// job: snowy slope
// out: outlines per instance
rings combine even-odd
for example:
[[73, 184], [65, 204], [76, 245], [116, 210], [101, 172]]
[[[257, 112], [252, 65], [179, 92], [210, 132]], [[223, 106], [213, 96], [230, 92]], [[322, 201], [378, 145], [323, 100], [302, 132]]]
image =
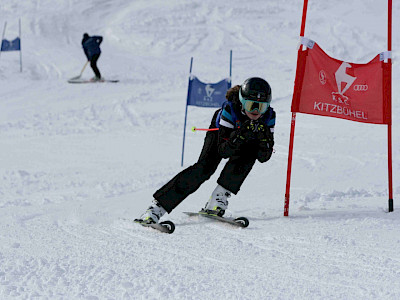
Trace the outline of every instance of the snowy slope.
[[[397, 62], [400, 46], [398, 33], [400, 4], [395, 1], [393, 16], [393, 123], [394, 213], [386, 213], [388, 200], [386, 127], [298, 114], [294, 149], [290, 217], [283, 218], [283, 209], [291, 113], [290, 108], [302, 7], [301, 0], [198, 1], [124, 0], [42, 0], [28, 1], [6, 0], [0, 4], [0, 23], [7, 21], [6, 39], [17, 36], [19, 16], [22, 21], [23, 73], [19, 72], [19, 53], [1, 53], [0, 62], [0, 299], [400, 299], [400, 195], [399, 88], [396, 84], [400, 78]], [[228, 76], [230, 49], [233, 53], [233, 84], [239, 84], [248, 77], [259, 76], [268, 79], [273, 89], [273, 106], [277, 113], [275, 153], [269, 163], [256, 165], [237, 196], [230, 198], [230, 214], [249, 216], [250, 226], [245, 230], [185, 216], [182, 211], [196, 211], [204, 205], [215, 186], [218, 172], [166, 218], [176, 222], [176, 232], [170, 236], [123, 221], [138, 217], [150, 203], [153, 193], [179, 171], [186, 94], [190, 58], [194, 57], [193, 73], [203, 81], [214, 82]], [[386, 48], [386, 1], [360, 0], [313, 1], [309, 2], [306, 36], [315, 40], [330, 55], [343, 60], [364, 63]], [[99, 66], [104, 77], [121, 79], [118, 84], [70, 85], [66, 81], [80, 72], [85, 62], [80, 43], [83, 32], [105, 36]], [[204, 133], [192, 133], [188, 128], [185, 151], [185, 167], [195, 162], [201, 149]], [[207, 127], [214, 110], [189, 107], [188, 127]], [[93, 77], [88, 67], [82, 77]]]

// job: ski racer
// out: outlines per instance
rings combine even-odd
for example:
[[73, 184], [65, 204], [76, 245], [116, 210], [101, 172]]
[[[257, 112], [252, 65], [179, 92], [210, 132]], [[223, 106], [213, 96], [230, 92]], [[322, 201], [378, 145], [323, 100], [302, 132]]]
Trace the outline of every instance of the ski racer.
[[90, 63], [92, 69], [96, 76], [92, 78], [92, 81], [97, 81], [101, 80], [101, 75], [99, 70], [97, 66], [97, 60], [99, 59], [101, 52], [100, 45], [103, 41], [103, 37], [101, 36], [89, 36], [88, 33], [84, 33], [83, 38], [81, 43], [85, 54], [87, 58]]
[[194, 192], [207, 180], [213, 175], [222, 159], [228, 159], [217, 181], [217, 185], [202, 212], [223, 216], [228, 206], [228, 199], [232, 193], [236, 195], [245, 179], [251, 170], [256, 160], [263, 163], [269, 160], [273, 151], [274, 140], [275, 112], [270, 106], [271, 98], [271, 88], [267, 81], [261, 78], [253, 77], [246, 80], [241, 86], [237, 85], [228, 90], [226, 96], [227, 101], [214, 114], [209, 128], [220, 128], [216, 131], [207, 131], [199, 160], [193, 165], [180, 172], [162, 187], [154, 193], [152, 204], [136, 222], [148, 224], [157, 223], [166, 212], [170, 213], [175, 208], [187, 197]]

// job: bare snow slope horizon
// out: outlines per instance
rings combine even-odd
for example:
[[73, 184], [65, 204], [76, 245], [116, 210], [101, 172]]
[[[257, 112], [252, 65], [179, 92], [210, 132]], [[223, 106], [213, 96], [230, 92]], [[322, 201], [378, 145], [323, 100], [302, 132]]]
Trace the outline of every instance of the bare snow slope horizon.
[[[400, 194], [399, 96], [397, 59], [400, 47], [398, 30], [400, 6], [396, 1], [393, 8], [393, 137], [394, 213], [387, 213], [387, 127], [298, 114], [294, 147], [290, 217], [283, 218], [283, 208], [291, 114], [290, 109], [303, 2], [299, 0], [249, 1], [167, 1], [45, 0], [27, 1], [6, 0], [1, 3], [1, 22], [7, 21], [6, 38], [13, 39], [18, 33], [18, 17], [22, 22], [23, 73], [19, 72], [19, 53], [2, 53], [0, 58], [0, 274], [0, 299], [398, 299], [400, 295], [400, 218], [398, 201]], [[182, 211], [197, 211], [204, 205], [215, 186], [223, 162], [214, 176], [170, 214], [165, 216], [176, 224], [175, 234], [168, 235], [140, 227], [126, 220], [137, 218], [151, 202], [153, 193], [179, 171], [190, 57], [194, 58], [193, 73], [203, 81], [214, 82], [229, 76], [229, 50], [233, 52], [233, 84], [239, 84], [251, 76], [265, 77], [273, 89], [272, 105], [277, 113], [274, 154], [269, 162], [255, 165], [239, 194], [230, 198], [229, 214], [248, 217], [251, 225], [245, 230], [185, 216]], [[372, 0], [309, 1], [306, 36], [316, 41], [331, 57], [364, 64], [387, 48], [387, 5]], [[70, 85], [66, 80], [79, 74], [86, 60], [80, 44], [83, 32], [104, 36], [99, 66], [104, 77], [120, 79], [118, 84]], [[189, 127], [207, 127], [215, 110], [189, 107], [185, 152], [185, 168], [197, 161], [205, 135], [190, 132]], [[83, 73], [84, 78], [93, 77], [88, 66]]]

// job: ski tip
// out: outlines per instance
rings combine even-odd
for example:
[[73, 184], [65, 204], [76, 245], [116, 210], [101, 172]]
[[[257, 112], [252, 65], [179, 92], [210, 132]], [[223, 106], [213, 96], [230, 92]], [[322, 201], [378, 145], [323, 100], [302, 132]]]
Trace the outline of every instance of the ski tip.
[[234, 218], [234, 222], [241, 226], [241, 227], [245, 228], [249, 226], [249, 220], [245, 217], [239, 217], [235, 219]]
[[166, 233], [172, 234], [175, 230], [175, 226], [173, 222], [169, 221], [162, 221], [164, 222], [160, 222], [159, 225], [162, 226], [167, 229]]

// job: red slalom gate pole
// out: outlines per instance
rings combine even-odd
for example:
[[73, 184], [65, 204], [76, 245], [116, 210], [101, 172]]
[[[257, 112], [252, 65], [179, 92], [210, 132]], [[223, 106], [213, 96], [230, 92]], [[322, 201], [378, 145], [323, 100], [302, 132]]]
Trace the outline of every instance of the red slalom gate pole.
[[[286, 192], [285, 190], [284, 212], [284, 216], [288, 217], [289, 215], [290, 190], [291, 175], [292, 163], [293, 149], [294, 139], [295, 125], [296, 117], [296, 113], [292, 111], [291, 126], [289, 146], [288, 163], [287, 171]], [[303, 7], [302, 20], [300, 32], [300, 37], [304, 37], [305, 28], [307, 11], [308, 4], [308, 0], [304, 0]], [[298, 51], [298, 59], [296, 60], [299, 60], [299, 56], [301, 51], [302, 51], [302, 47], [300, 44], [300, 47]], [[295, 88], [296, 90], [296, 85]]]
[[[388, 59], [389, 69], [389, 101], [390, 121], [388, 125], [388, 184], [389, 192], [388, 209], [389, 213], [393, 211], [393, 192], [392, 169], [392, 99], [391, 95], [392, 83], [392, 64], [390, 55]], [[391, 52], [392, 48], [392, 0], [388, 0], [388, 51]]]
[[289, 213], [290, 190], [291, 175], [292, 163], [293, 150], [294, 136], [295, 129], [296, 113], [292, 113], [291, 125], [290, 136], [289, 149], [288, 160], [287, 173], [286, 190], [285, 195], [284, 212], [284, 216], [288, 217]]

